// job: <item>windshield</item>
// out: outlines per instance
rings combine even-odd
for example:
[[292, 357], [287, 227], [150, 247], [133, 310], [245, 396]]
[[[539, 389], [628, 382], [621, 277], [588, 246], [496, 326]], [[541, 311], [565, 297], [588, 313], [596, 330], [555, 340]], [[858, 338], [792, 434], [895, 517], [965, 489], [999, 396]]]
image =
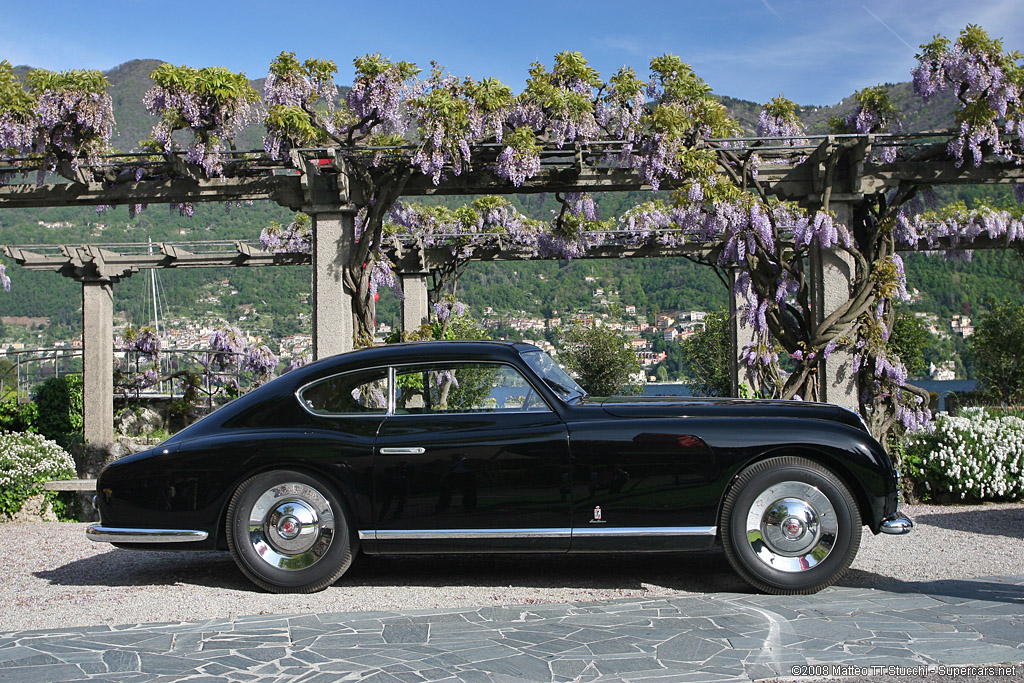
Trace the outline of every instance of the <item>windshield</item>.
[[563, 401], [568, 402], [576, 398], [584, 396], [586, 392], [549, 356], [541, 350], [525, 352], [521, 354], [526, 362]]

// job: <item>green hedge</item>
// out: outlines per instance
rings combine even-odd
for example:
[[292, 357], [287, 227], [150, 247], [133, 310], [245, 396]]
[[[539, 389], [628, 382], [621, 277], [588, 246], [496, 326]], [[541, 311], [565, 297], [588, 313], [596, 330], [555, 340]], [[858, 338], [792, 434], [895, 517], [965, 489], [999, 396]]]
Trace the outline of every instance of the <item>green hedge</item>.
[[37, 429], [39, 433], [67, 447], [73, 443], [80, 442], [83, 429], [83, 380], [79, 373], [52, 378], [42, 384], [35, 398], [35, 402], [38, 408]]
[[37, 433], [38, 408], [35, 403], [18, 403], [14, 397], [0, 402], [0, 431], [25, 432]]

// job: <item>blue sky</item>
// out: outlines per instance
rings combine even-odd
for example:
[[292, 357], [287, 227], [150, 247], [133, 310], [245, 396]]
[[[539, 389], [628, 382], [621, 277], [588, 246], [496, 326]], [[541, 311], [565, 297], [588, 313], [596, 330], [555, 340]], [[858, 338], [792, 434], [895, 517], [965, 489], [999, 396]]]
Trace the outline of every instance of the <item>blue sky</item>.
[[458, 76], [497, 77], [519, 92], [531, 62], [552, 63], [553, 54], [563, 50], [581, 51], [605, 78], [625, 64], [646, 75], [649, 58], [668, 52], [681, 56], [720, 94], [762, 102], [780, 93], [803, 105], [833, 104], [858, 89], [879, 83], [909, 80], [917, 47], [939, 33], [954, 38], [967, 23], [978, 23], [1012, 49], [1024, 49], [1024, 3], [1019, 0], [721, 0], [706, 2], [659, 0], [522, 0], [496, 3], [485, 0], [299, 1], [181, 1], [172, 3], [143, 0], [6, 2], [0, 17], [0, 60], [50, 69], [92, 68], [105, 70], [134, 58], [153, 58], [196, 67], [221, 65], [255, 78], [265, 76], [269, 62], [283, 49], [300, 56], [335, 59], [339, 67], [338, 84], [351, 83], [353, 58], [371, 51], [414, 62], [427, 70], [434, 59]]

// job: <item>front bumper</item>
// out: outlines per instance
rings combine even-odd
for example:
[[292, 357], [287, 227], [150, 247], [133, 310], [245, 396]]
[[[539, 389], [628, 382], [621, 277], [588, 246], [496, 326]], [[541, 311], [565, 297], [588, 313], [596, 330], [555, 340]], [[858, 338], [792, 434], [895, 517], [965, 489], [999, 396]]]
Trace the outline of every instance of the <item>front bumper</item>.
[[86, 533], [88, 539], [98, 542], [119, 543], [131, 544], [136, 543], [143, 544], [196, 542], [205, 541], [208, 537], [207, 531], [191, 530], [161, 529], [117, 528], [94, 525], [87, 528]]
[[913, 530], [914, 526], [913, 521], [903, 513], [898, 510], [882, 520], [879, 532], [894, 535], [901, 535], [909, 533]]

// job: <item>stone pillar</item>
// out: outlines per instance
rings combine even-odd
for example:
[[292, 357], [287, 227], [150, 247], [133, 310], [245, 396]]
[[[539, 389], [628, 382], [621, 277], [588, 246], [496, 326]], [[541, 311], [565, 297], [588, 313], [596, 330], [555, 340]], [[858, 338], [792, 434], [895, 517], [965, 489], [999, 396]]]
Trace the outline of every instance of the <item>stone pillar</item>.
[[110, 281], [87, 281], [82, 282], [83, 300], [83, 355], [84, 439], [91, 444], [109, 444], [114, 440], [113, 417], [113, 286]]
[[428, 294], [427, 273], [403, 273], [400, 275], [404, 298], [402, 305], [402, 331], [407, 334], [415, 331], [429, 320], [428, 308]]
[[[816, 324], [820, 324], [826, 317], [849, 299], [852, 284], [855, 274], [855, 263], [849, 255], [839, 250], [823, 250], [815, 248], [811, 250], [809, 263], [812, 304], [815, 312]], [[853, 354], [846, 350], [838, 350], [822, 363], [819, 370], [819, 400], [858, 410], [858, 393], [856, 373], [853, 364]], [[850, 227], [852, 220], [852, 205], [845, 203], [836, 203], [831, 206], [838, 222]]]
[[354, 247], [354, 227], [355, 211], [309, 212], [312, 218], [313, 241], [312, 248], [313, 282], [312, 290], [313, 304], [313, 358], [318, 359], [352, 350], [354, 345], [354, 326], [351, 297], [343, 287], [343, 270]]
[[745, 297], [735, 294], [736, 269], [730, 269], [729, 276], [729, 314], [730, 334], [732, 345], [731, 368], [732, 396], [737, 398], [740, 394], [740, 388], [744, 383], [752, 390], [756, 389], [756, 385], [745, 360], [740, 357], [742, 353], [744, 346], [755, 341], [755, 334], [752, 326], [742, 326], [741, 321], [742, 314], [739, 310], [748, 303]]

